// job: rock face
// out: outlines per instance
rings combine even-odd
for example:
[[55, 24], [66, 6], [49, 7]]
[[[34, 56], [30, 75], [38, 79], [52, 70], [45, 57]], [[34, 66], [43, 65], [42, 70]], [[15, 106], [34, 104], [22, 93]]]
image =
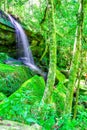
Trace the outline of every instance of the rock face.
[[8, 18], [5, 13], [1, 10], [0, 11], [0, 52], [4, 52], [8, 54], [12, 54], [12, 56], [16, 55], [16, 50], [15, 35], [15, 31], [13, 26]]
[[6, 15], [1, 9], [0, 11], [0, 44], [3, 44], [8, 45], [8, 41], [10, 45], [11, 44], [12, 44], [15, 39], [14, 34], [15, 30], [14, 32], [14, 28], [10, 21]]
[[31, 126], [20, 123], [12, 121], [7, 120], [3, 120], [1, 121], [0, 122], [0, 130], [42, 130], [42, 128], [37, 124], [35, 124]]
[[5, 30], [0, 29], [0, 52], [4, 52], [11, 55], [12, 56], [16, 56], [16, 48], [15, 37], [15, 33], [10, 32]]
[[15, 40], [15, 34], [12, 30], [5, 26], [1, 24], [0, 25], [0, 45], [8, 45], [9, 42], [9, 45], [13, 43]]
[[21, 123], [25, 123], [30, 124], [38, 122], [35, 120], [35, 116], [37, 113], [38, 108], [37, 105], [40, 101], [43, 95], [44, 90], [45, 86], [45, 83], [43, 78], [38, 76], [35, 76], [33, 77], [22, 84], [22, 86], [15, 92], [10, 96], [3, 101], [0, 105], [0, 117], [4, 118], [2, 119], [7, 119], [15, 121], [20, 121]]

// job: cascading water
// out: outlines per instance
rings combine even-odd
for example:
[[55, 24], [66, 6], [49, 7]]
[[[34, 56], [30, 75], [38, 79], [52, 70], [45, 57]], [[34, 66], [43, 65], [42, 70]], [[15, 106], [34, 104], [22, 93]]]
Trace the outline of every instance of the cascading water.
[[28, 39], [23, 29], [19, 23], [10, 15], [8, 15], [11, 21], [15, 28], [16, 32], [16, 37], [18, 49], [18, 53], [19, 59], [25, 60], [23, 61], [34, 65], [34, 61], [33, 58], [29, 45]]
[[46, 74], [39, 69], [34, 63], [34, 61], [31, 50], [30, 49], [28, 39], [23, 29], [19, 23], [10, 15], [8, 13], [8, 16], [12, 24], [14, 25], [16, 33], [16, 38], [17, 42], [18, 46], [17, 44], [18, 48], [18, 52], [19, 60], [21, 60], [23, 63], [24, 64], [28, 66], [39, 74], [43, 76], [44, 77], [46, 77]]

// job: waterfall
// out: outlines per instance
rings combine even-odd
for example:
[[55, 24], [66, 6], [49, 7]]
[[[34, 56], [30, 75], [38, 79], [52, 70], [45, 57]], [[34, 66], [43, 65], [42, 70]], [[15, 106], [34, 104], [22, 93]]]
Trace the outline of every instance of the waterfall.
[[21, 60], [23, 64], [24, 64], [29, 67], [29, 68], [33, 70], [37, 73], [43, 76], [44, 77], [46, 77], [46, 75], [43, 71], [42, 73], [42, 69], [41, 71], [34, 63], [34, 61], [31, 50], [30, 49], [28, 39], [22, 27], [11, 15], [7, 14], [11, 22], [14, 26], [16, 33], [16, 39], [18, 48], [18, 52], [19, 60]]
[[8, 15], [10, 20], [14, 26], [15, 27], [16, 35], [16, 39], [17, 43], [18, 53], [19, 59], [23, 61], [24, 62], [29, 63], [34, 65], [34, 61], [31, 50], [30, 49], [28, 39], [21, 25], [10, 15]]

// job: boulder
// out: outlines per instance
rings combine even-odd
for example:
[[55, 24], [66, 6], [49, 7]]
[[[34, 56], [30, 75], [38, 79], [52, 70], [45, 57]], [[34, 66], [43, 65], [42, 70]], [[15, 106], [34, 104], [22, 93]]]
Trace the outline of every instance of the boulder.
[[30, 78], [34, 75], [34, 71], [33, 73], [29, 68], [22, 65], [9, 65], [1, 63], [0, 64], [0, 92], [2, 92], [7, 96], [8, 96], [14, 92], [20, 87], [22, 83]]
[[23, 83], [21, 87], [15, 92], [1, 103], [0, 106], [0, 117], [2, 117], [4, 119], [19, 121], [24, 123], [32, 124], [33, 123], [37, 123], [37, 121], [35, 119], [35, 113], [34, 109], [36, 109], [36, 104], [39, 104], [44, 92], [45, 84], [44, 80], [43, 78], [36, 75], [37, 76], [35, 76]]
[[7, 120], [3, 120], [1, 121], [0, 122], [0, 130], [41, 130], [42, 129], [41, 126], [40, 126], [37, 124], [31, 125], [31, 126], [20, 123], [13, 121]]

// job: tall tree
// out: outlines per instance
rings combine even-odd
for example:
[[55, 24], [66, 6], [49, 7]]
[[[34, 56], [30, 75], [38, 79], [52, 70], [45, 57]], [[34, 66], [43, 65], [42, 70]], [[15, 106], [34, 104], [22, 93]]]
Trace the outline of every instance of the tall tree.
[[79, 69], [78, 70], [79, 66], [81, 53], [82, 40], [83, 26], [83, 1], [85, 0], [79, 0], [79, 8], [77, 18], [77, 24], [75, 38], [74, 47], [73, 51], [73, 55], [72, 62], [70, 70], [70, 74], [68, 86], [67, 100], [66, 105], [66, 113], [71, 113], [72, 112], [72, 108], [73, 96], [74, 91], [75, 83], [77, 77], [77, 73]]
[[49, 3], [50, 1], [51, 8], [51, 12], [52, 26], [53, 26], [52, 31], [52, 42], [50, 42], [49, 49], [50, 55], [49, 53], [50, 57], [49, 70], [47, 80], [46, 86], [42, 100], [42, 103], [46, 102], [44, 103], [50, 103], [51, 101], [51, 97], [53, 89], [54, 83], [55, 83], [56, 69], [56, 56], [57, 58], [56, 51], [56, 32], [55, 17], [55, 11], [54, 4], [55, 6], [54, 0], [50, 0]]

